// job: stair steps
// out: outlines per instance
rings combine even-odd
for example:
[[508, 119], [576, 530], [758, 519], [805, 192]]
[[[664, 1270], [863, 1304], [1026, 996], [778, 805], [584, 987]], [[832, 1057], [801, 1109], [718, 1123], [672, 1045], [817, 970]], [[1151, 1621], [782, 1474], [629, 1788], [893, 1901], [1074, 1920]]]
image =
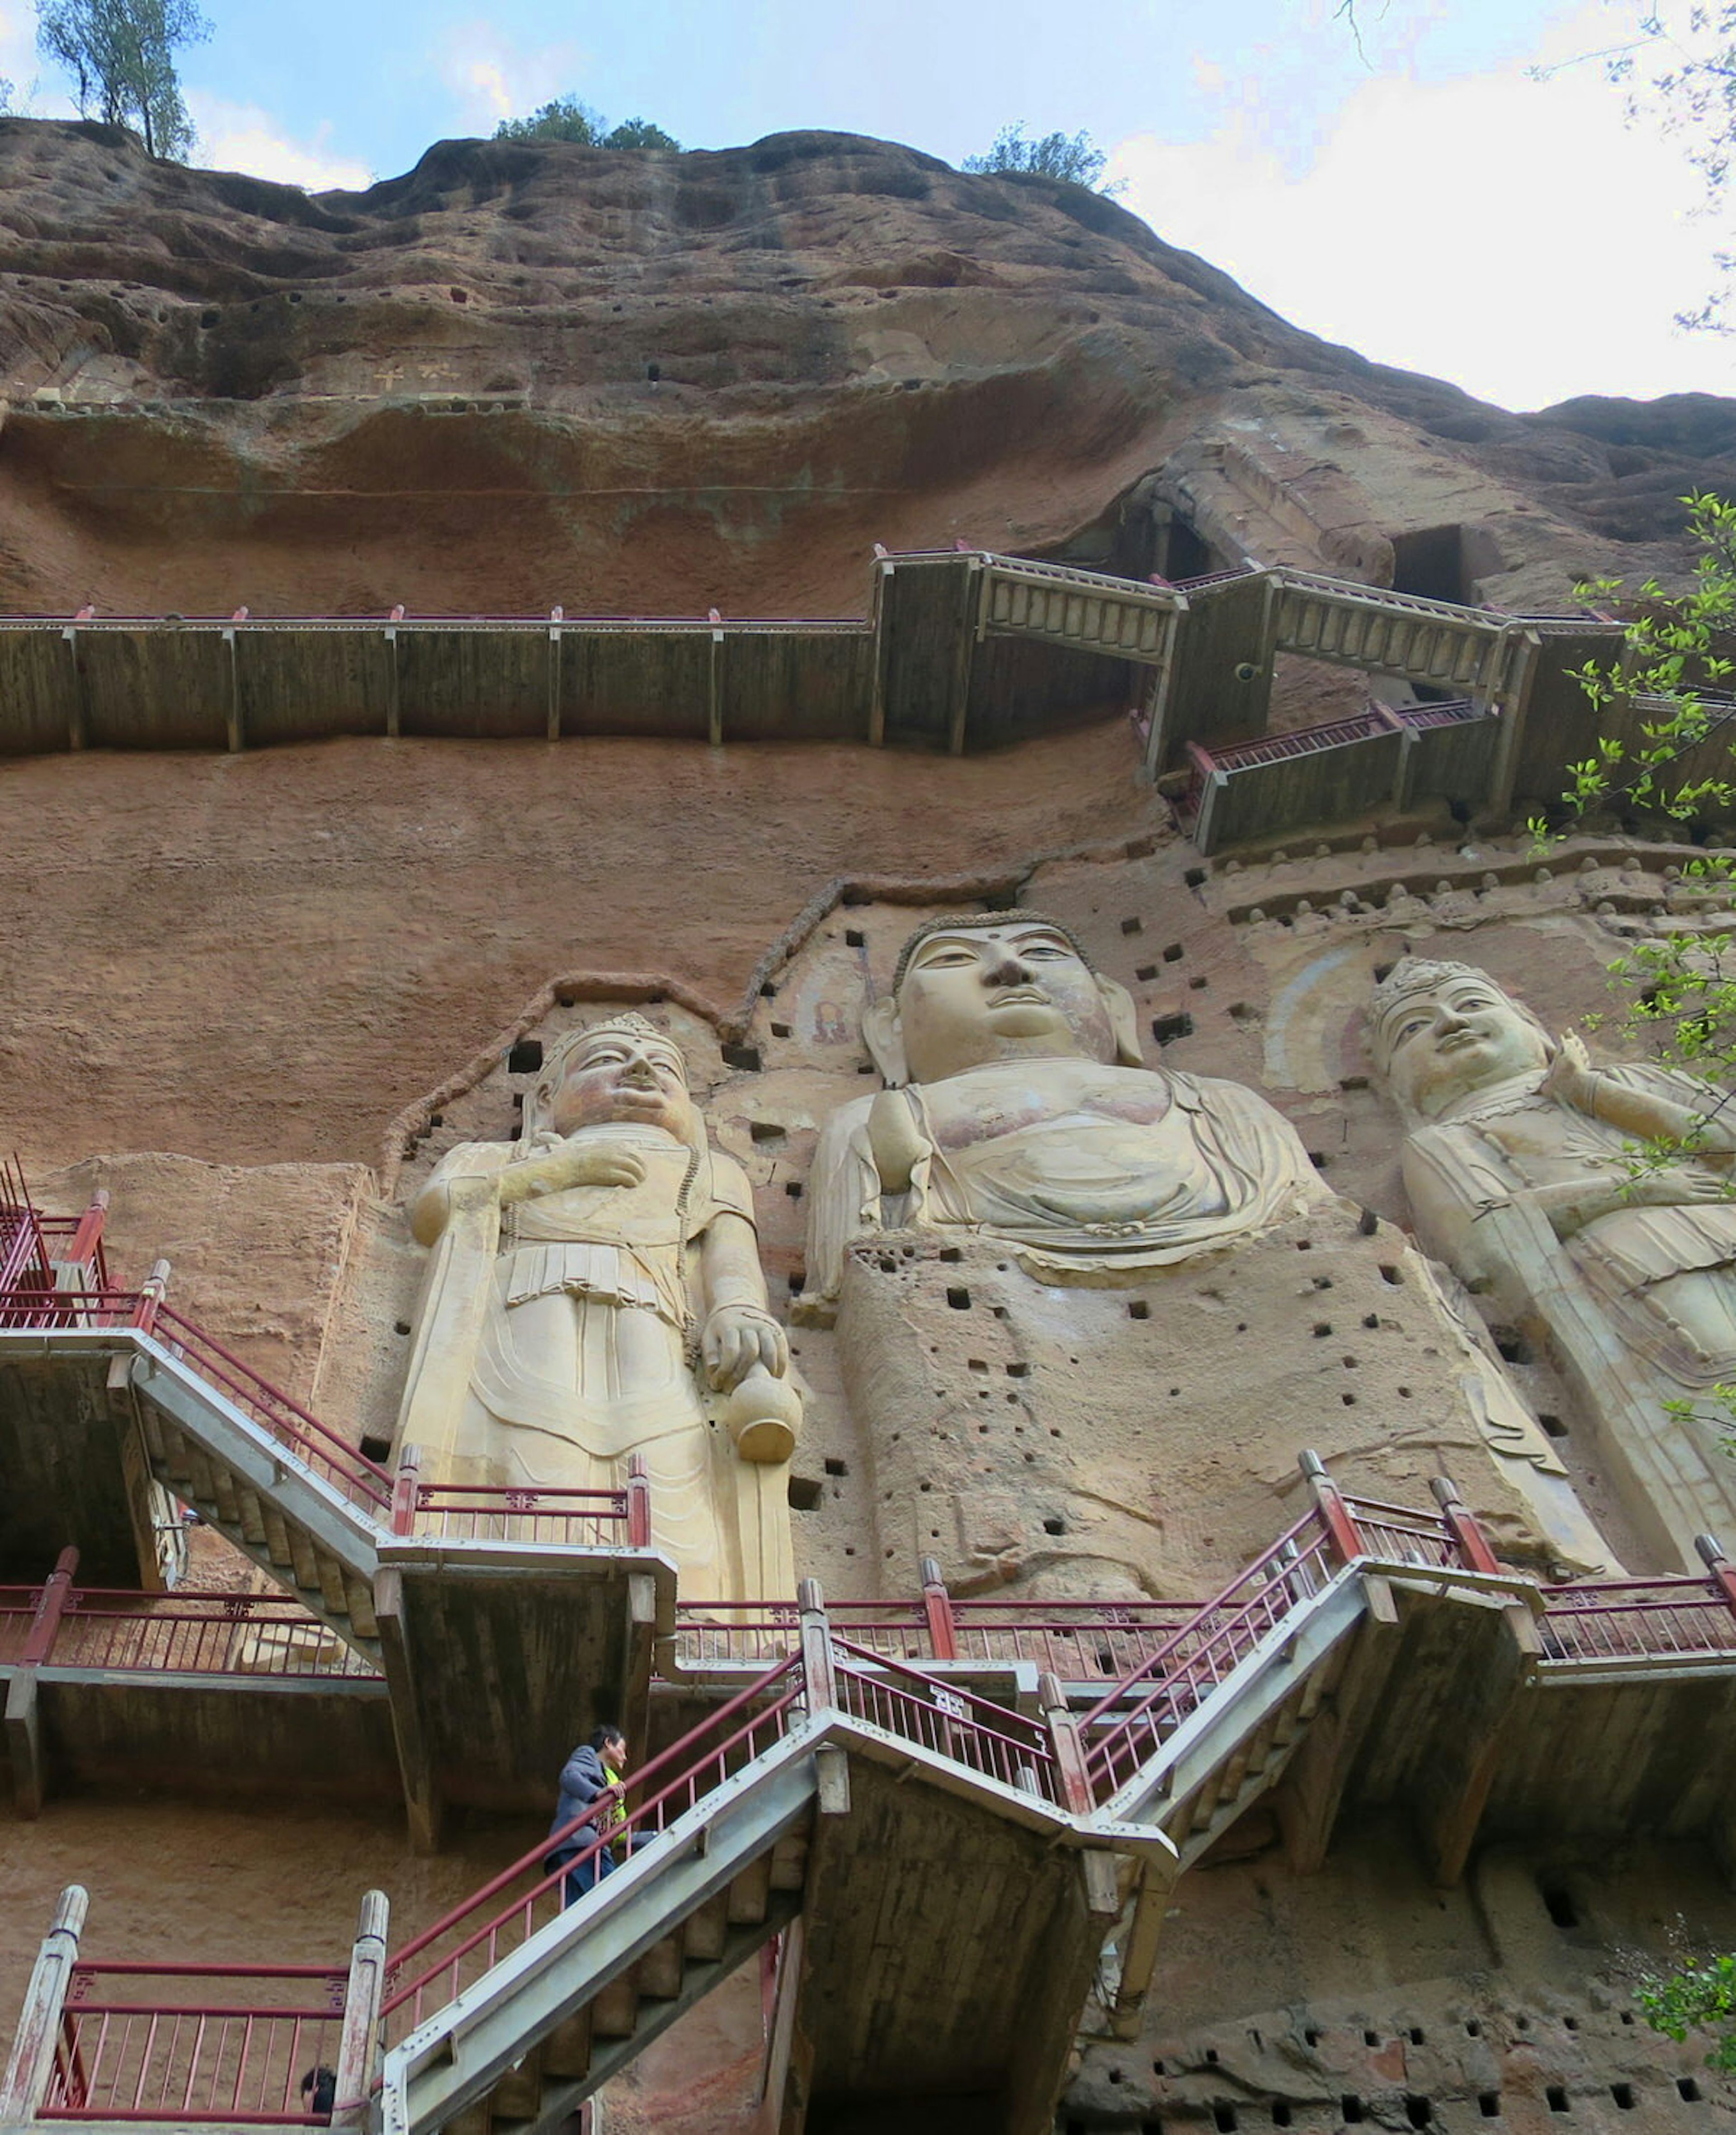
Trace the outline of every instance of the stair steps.
[[344, 1561], [324, 1537], [317, 1535], [224, 1460], [215, 1450], [198, 1444], [180, 1422], [153, 1407], [147, 1397], [139, 1403], [145, 1421], [143, 1437], [152, 1474], [177, 1496], [196, 1508], [201, 1518], [297, 1598], [336, 1635], [377, 1667], [381, 1665], [381, 1647], [372, 1597], [371, 1569], [366, 1561]]
[[797, 1910], [808, 1846], [806, 1828], [767, 1840], [764, 1850], [740, 1866], [724, 1887], [696, 1905], [636, 1958], [609, 1978], [579, 2007], [560, 2017], [478, 2099], [443, 2124], [449, 2135], [549, 2135], [600, 2080], [633, 2058], [648, 2038], [696, 2000], [770, 1934], [786, 1925]]

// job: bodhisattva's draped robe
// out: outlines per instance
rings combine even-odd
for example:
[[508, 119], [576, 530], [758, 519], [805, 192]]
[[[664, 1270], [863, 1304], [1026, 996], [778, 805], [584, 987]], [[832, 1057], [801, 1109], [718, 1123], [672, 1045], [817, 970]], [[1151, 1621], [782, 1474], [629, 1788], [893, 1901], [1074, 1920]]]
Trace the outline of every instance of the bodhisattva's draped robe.
[[788, 1569], [766, 1563], [750, 1503], [764, 1479], [745, 1475], [709, 1417], [696, 1375], [697, 1256], [705, 1231], [726, 1211], [754, 1223], [750, 1184], [737, 1163], [718, 1150], [695, 1150], [657, 1126], [613, 1123], [579, 1133], [631, 1145], [644, 1164], [644, 1178], [634, 1187], [578, 1186], [502, 1208], [492, 1195], [472, 1207], [463, 1184], [497, 1176], [520, 1151], [516, 1145], [461, 1144], [444, 1156], [429, 1184], [453, 1191], [452, 1214], [432, 1253], [402, 1412], [400, 1442], [421, 1448], [424, 1479], [582, 1489], [619, 1489], [631, 1455], [643, 1455], [650, 1477], [653, 1542], [677, 1562], [684, 1595], [709, 1598], [784, 1590]]
[[[1087, 1107], [943, 1148], [921, 1084], [893, 1092], [892, 1101], [907, 1106], [921, 1151], [905, 1195], [885, 1198], [868, 1135], [870, 1099], [857, 1101], [832, 1116], [817, 1153], [812, 1250], [821, 1294], [835, 1295], [850, 1239], [884, 1228], [937, 1228], [973, 1232], [1011, 1247], [1039, 1280], [1137, 1280], [1141, 1273], [1254, 1235], [1327, 1193], [1292, 1128], [1267, 1101], [1238, 1084], [1172, 1072], [1150, 1078], [1166, 1086], [1170, 1101], [1157, 1118], [1139, 1121]], [[970, 1071], [944, 1086], [954, 1092], [969, 1082]]]

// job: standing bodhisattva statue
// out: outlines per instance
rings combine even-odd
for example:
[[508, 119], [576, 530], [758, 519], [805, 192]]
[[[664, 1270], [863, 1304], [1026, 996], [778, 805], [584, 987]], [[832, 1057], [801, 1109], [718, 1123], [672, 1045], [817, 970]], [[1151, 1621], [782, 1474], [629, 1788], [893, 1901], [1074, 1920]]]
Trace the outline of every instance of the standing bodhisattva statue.
[[[1695, 1532], [1736, 1533], [1736, 1464], [1721, 1448], [1722, 1426], [1673, 1416], [1666, 1404], [1692, 1401], [1736, 1377], [1736, 1207], [1730, 1169], [1736, 1131], [1724, 1093], [1690, 1076], [1646, 1064], [1596, 1068], [1572, 1034], [1559, 1042], [1484, 972], [1462, 964], [1405, 959], [1375, 993], [1375, 1056], [1408, 1125], [1403, 1174], [1421, 1241], [1472, 1287], [1491, 1292], [1505, 1318], [1541, 1329], [1583, 1396], [1609, 1459], [1626, 1478], [1636, 1517], [1692, 1566]], [[1645, 1145], [1676, 1145], [1671, 1161], [1652, 1162]]]
[[891, 995], [867, 1008], [864, 1035], [887, 1089], [843, 1107], [828, 1123], [816, 1159], [811, 1256], [822, 1297], [836, 1295], [849, 1242], [875, 1230], [914, 1227], [972, 1234], [1009, 1248], [1041, 1280], [1116, 1283], [1254, 1234], [1327, 1194], [1292, 1129], [1268, 1102], [1240, 1085], [1142, 1065], [1132, 1000], [1123, 988], [1095, 974], [1068, 929], [1031, 913], [1011, 912], [933, 920], [914, 932], [900, 956]]
[[[792, 1583], [784, 1469], [800, 1416], [784, 1334], [769, 1310], [747, 1178], [736, 1161], [710, 1144], [676, 1045], [637, 1014], [589, 1024], [553, 1050], [515, 1144], [462, 1143], [445, 1155], [410, 1208], [415, 1237], [434, 1249], [402, 1410], [399, 1440], [418, 1449], [424, 1481], [574, 1488], [618, 1488], [635, 1452], [649, 1469], [654, 1544], [676, 1560], [687, 1597], [726, 1599], [786, 1593]], [[706, 1395], [734, 1446], [716, 1445]]]

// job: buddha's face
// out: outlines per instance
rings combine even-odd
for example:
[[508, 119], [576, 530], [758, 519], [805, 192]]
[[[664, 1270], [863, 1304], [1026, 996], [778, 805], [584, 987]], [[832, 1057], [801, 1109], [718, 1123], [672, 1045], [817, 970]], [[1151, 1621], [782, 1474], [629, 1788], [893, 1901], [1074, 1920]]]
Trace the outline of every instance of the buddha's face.
[[696, 1122], [681, 1055], [669, 1042], [656, 1036], [611, 1029], [580, 1041], [565, 1058], [561, 1078], [547, 1106], [547, 1124], [563, 1136], [599, 1123], [631, 1121], [661, 1127], [683, 1141], [693, 1140]]
[[923, 938], [910, 956], [897, 993], [897, 1027], [912, 1081], [932, 1082], [1000, 1058], [1077, 1056], [1109, 1063], [1117, 1058], [1117, 1038], [1108, 1005], [1097, 980], [1066, 937], [1046, 924], [1010, 916], [1006, 924], [937, 932]]
[[1494, 982], [1479, 973], [1450, 978], [1429, 993], [1414, 995], [1394, 1005], [1382, 1024], [1379, 1042], [1393, 1094], [1404, 1110], [1422, 1117], [1437, 1117], [1460, 1098], [1477, 1090], [1534, 1072], [1547, 1063], [1549, 1044], [1542, 1031]]

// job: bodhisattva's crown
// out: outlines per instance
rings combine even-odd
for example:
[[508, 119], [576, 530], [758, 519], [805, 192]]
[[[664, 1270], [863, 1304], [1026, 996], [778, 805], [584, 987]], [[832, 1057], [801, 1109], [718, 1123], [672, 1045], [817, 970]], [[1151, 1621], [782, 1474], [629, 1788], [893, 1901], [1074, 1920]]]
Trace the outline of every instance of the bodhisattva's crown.
[[670, 1036], [636, 1011], [626, 1011], [580, 1027], [564, 1036], [551, 1050], [547, 1061], [548, 1068], [559, 1068], [573, 1052], [603, 1036], [617, 1034], [639, 1040], [652, 1039], [681, 1062], [685, 1075], [685, 1063], [680, 1048]]
[[1389, 1049], [1386, 1037], [1396, 1013], [1419, 1000], [1429, 999], [1452, 981], [1469, 979], [1492, 986], [1495, 983], [1484, 971], [1460, 961], [1405, 956], [1373, 990], [1370, 1014], [1370, 1043], [1378, 1061], [1384, 1067]]

